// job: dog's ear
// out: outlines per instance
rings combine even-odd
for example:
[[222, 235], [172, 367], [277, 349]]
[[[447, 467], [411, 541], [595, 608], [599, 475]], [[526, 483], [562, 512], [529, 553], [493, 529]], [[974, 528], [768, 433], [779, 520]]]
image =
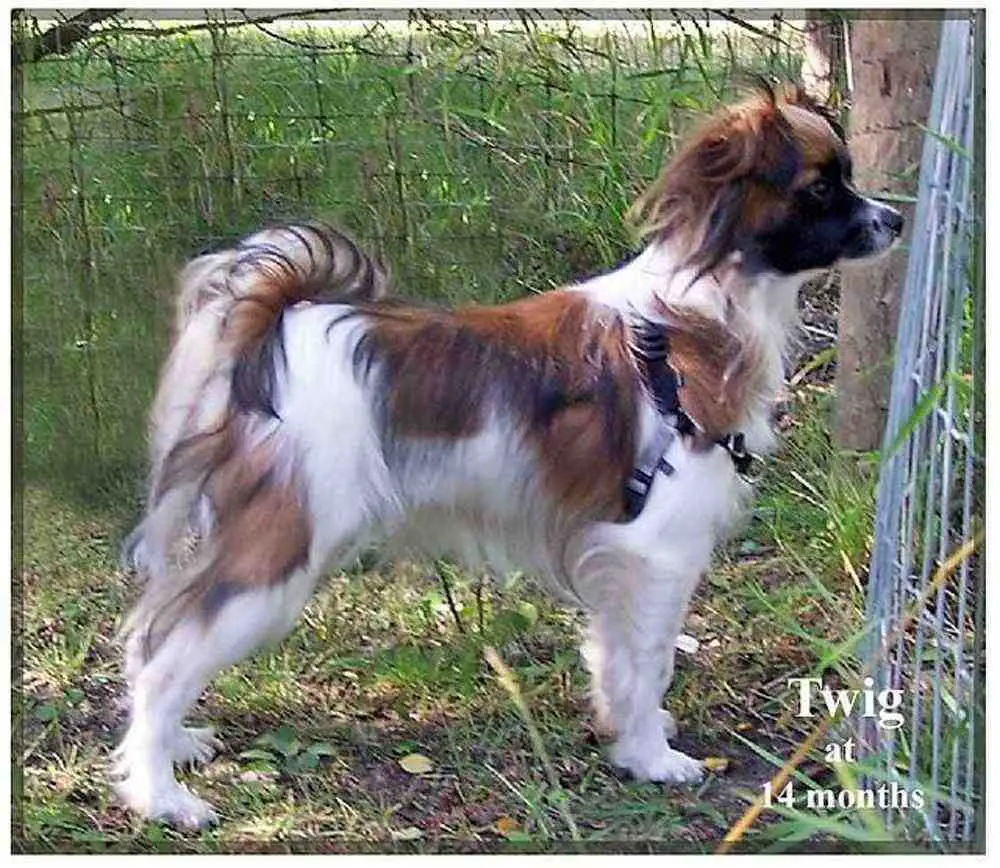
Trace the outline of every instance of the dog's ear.
[[643, 234], [674, 242], [682, 248], [688, 264], [702, 271], [711, 269], [736, 247], [739, 232], [747, 217], [745, 211], [748, 199], [754, 187], [784, 190], [800, 169], [799, 155], [773, 92], [768, 98], [752, 100], [728, 110], [714, 118], [675, 155], [657, 180], [638, 200], [630, 213], [631, 219], [639, 225]]
[[846, 133], [841, 121], [841, 112], [843, 105], [821, 99], [808, 91], [802, 83], [794, 83], [786, 86], [782, 97], [787, 104], [794, 105], [807, 110], [823, 118], [831, 127], [841, 141], [846, 143]]
[[720, 130], [702, 140], [701, 147], [696, 149], [697, 156], [695, 168], [704, 183], [718, 187], [731, 185], [744, 179], [760, 182], [782, 189], [786, 188], [799, 168], [798, 153], [788, 124], [772, 91], [768, 99], [749, 102], [732, 110], [728, 113]]

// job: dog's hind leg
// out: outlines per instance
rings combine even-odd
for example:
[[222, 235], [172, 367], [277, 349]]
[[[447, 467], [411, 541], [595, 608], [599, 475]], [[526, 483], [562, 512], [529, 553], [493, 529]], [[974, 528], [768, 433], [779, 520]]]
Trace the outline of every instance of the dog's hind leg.
[[150, 658], [145, 658], [141, 631], [131, 634], [126, 653], [130, 684], [131, 714], [129, 729], [116, 752], [114, 774], [118, 794], [125, 804], [148, 818], [160, 818], [188, 828], [204, 827], [217, 819], [211, 806], [174, 779], [173, 764], [206, 757], [213, 746], [210, 732], [183, 729], [181, 720], [207, 684], [218, 671], [244, 658], [265, 643], [278, 641], [290, 630], [313, 589], [318, 572], [301, 568], [280, 584], [242, 589], [227, 596], [207, 618], [203, 612], [192, 612], [182, 617], [162, 640]]

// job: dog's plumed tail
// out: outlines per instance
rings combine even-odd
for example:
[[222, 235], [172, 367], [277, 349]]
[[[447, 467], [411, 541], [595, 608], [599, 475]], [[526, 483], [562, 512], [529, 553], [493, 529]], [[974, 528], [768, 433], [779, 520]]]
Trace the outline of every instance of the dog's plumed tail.
[[[355, 302], [375, 300], [388, 290], [388, 273], [340, 232], [316, 223], [265, 229], [229, 249], [196, 257], [181, 271], [176, 320], [176, 341], [165, 368], [153, 408], [151, 431], [151, 467], [146, 517], [125, 544], [124, 561], [148, 581], [144, 598], [125, 627], [128, 633], [184, 603], [224, 584], [279, 581], [308, 548], [309, 530], [294, 470], [276, 446], [281, 410], [276, 404], [284, 360], [283, 315], [288, 307], [315, 300]], [[272, 563], [220, 564], [216, 554], [224, 548], [229, 553], [250, 548], [269, 549]], [[240, 545], [262, 536], [276, 536], [277, 547]], [[166, 627], [177, 618], [166, 616]], [[226, 576], [215, 575], [223, 565]]]

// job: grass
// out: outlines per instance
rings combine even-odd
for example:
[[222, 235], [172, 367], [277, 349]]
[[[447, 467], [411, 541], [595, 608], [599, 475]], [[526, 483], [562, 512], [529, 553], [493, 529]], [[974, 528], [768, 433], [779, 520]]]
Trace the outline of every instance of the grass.
[[[185, 779], [216, 805], [225, 820], [220, 828], [194, 836], [136, 820], [115, 805], [104, 782], [104, 762], [124, 722], [120, 660], [112, 635], [135, 590], [116, 567], [116, 545], [129, 520], [128, 510], [102, 511], [81, 507], [42, 486], [28, 486], [24, 497], [23, 617], [23, 726], [19, 743], [23, 771], [19, 847], [29, 851], [223, 852], [248, 849], [311, 850], [402, 849], [406, 851], [627, 849], [710, 851], [772, 773], [768, 756], [785, 756], [801, 735], [801, 722], [790, 718], [786, 680], [839, 665], [838, 650], [857, 627], [861, 604], [845, 561], [862, 562], [870, 539], [842, 518], [872, 494], [863, 475], [849, 487], [824, 434], [828, 395], [804, 387], [792, 408], [788, 450], [767, 472], [758, 506], [745, 534], [725, 551], [697, 596], [686, 628], [702, 643], [694, 656], [681, 655], [669, 702], [681, 726], [680, 747], [702, 756], [725, 756], [730, 766], [696, 789], [640, 784], [622, 778], [608, 765], [587, 709], [585, 674], [577, 657], [580, 621], [520, 580], [479, 590], [477, 578], [446, 569], [447, 589], [433, 568], [404, 563], [389, 571], [332, 574], [286, 642], [222, 674], [202, 699], [193, 719], [216, 725], [227, 746], [220, 758]], [[484, 659], [484, 649], [494, 646], [516, 681], [522, 710]], [[771, 841], [773, 814], [750, 837], [751, 846], [787, 848], [787, 840]], [[430, 772], [410, 775], [398, 762], [415, 753], [431, 760]], [[574, 846], [566, 817], [571, 817], [579, 840]], [[539, 760], [539, 741], [551, 766]], [[788, 486], [791, 470], [803, 481]]]

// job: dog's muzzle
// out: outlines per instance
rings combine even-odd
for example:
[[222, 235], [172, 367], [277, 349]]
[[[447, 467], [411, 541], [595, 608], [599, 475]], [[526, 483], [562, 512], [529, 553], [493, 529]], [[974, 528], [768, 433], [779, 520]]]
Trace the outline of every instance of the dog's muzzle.
[[868, 199], [867, 204], [868, 213], [866, 216], [870, 223], [871, 230], [878, 235], [889, 234], [895, 239], [902, 234], [905, 224], [905, 220], [899, 211], [885, 204]]

